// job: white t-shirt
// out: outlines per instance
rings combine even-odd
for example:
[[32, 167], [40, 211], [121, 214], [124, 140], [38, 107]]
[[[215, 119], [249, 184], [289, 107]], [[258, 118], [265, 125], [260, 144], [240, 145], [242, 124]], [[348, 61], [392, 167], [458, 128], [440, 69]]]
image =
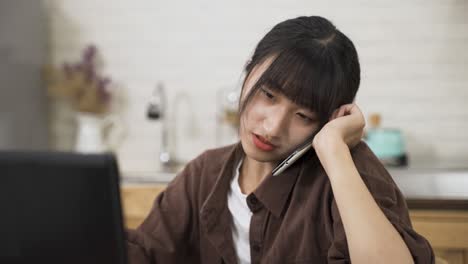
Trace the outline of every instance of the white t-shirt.
[[241, 190], [239, 184], [239, 170], [243, 160], [241, 159], [238, 165], [234, 171], [234, 176], [232, 180], [230, 185], [230, 189], [228, 193], [228, 207], [230, 211], [233, 218], [232, 234], [235, 248], [239, 264], [244, 264], [251, 263], [250, 246], [249, 238], [250, 222], [252, 215], [250, 208], [248, 207], [246, 199], [248, 195], [244, 194]]

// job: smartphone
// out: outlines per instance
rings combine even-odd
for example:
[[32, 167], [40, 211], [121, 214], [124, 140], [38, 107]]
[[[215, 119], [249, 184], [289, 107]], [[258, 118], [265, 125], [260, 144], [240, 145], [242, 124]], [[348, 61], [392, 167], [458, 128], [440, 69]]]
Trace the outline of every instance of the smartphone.
[[291, 154], [276, 167], [273, 169], [272, 174], [274, 176], [278, 175], [288, 168], [290, 166], [297, 160], [307, 152], [312, 146], [313, 140], [315, 136], [315, 132], [312, 137], [305, 141], [305, 143], [301, 145]]

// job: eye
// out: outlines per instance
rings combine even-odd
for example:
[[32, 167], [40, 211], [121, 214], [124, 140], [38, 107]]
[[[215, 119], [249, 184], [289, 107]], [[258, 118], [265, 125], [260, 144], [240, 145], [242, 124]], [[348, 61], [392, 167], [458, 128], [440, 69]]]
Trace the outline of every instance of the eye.
[[297, 113], [297, 116], [299, 116], [301, 120], [305, 122], [306, 123], [311, 123], [315, 121], [315, 120], [302, 113]]
[[274, 99], [274, 95], [270, 92], [264, 88], [260, 88], [261, 92], [270, 99]]

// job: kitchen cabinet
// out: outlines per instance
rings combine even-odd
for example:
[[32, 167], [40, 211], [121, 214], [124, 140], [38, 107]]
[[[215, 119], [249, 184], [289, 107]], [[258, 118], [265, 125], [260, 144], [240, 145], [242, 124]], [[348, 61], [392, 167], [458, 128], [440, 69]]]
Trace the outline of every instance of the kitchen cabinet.
[[414, 229], [429, 240], [435, 252], [436, 256], [441, 257], [451, 264], [468, 264], [468, 211], [446, 210], [424, 210], [410, 209], [410, 215]]
[[157, 184], [153, 185], [145, 184], [140, 185], [135, 185], [125, 186], [121, 188], [121, 196], [124, 218], [124, 220], [126, 227], [133, 228], [137, 227], [140, 224], [150, 211], [155, 198], [165, 187], [165, 185], [159, 185]]
[[[413, 226], [415, 230], [429, 240], [437, 256], [447, 261], [451, 264], [468, 264], [468, 201], [454, 200], [438, 200], [410, 199], [407, 200]], [[135, 228], [140, 224], [150, 211], [155, 198], [166, 186], [163, 184], [147, 184], [126, 184], [121, 188], [122, 202], [126, 226], [130, 228]]]

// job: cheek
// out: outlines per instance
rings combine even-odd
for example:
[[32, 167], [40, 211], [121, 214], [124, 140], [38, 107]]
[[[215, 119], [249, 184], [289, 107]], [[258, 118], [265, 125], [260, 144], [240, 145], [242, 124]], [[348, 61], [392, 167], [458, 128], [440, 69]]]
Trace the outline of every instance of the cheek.
[[248, 108], [246, 108], [240, 117], [240, 122], [239, 126], [240, 134], [243, 135], [249, 131], [250, 131], [252, 127], [251, 114]]
[[295, 142], [292, 143], [297, 144], [301, 144], [305, 142], [308, 139], [317, 131], [318, 127], [318, 125], [313, 125], [309, 127], [301, 127], [297, 126], [293, 128], [291, 128], [290, 132], [292, 136], [291, 135], [291, 140]]
[[246, 107], [241, 117], [241, 127], [243, 123], [246, 127], [247, 128], [251, 128], [257, 124], [264, 118], [265, 114], [265, 110], [266, 108], [259, 103], [255, 101], [255, 97]]

